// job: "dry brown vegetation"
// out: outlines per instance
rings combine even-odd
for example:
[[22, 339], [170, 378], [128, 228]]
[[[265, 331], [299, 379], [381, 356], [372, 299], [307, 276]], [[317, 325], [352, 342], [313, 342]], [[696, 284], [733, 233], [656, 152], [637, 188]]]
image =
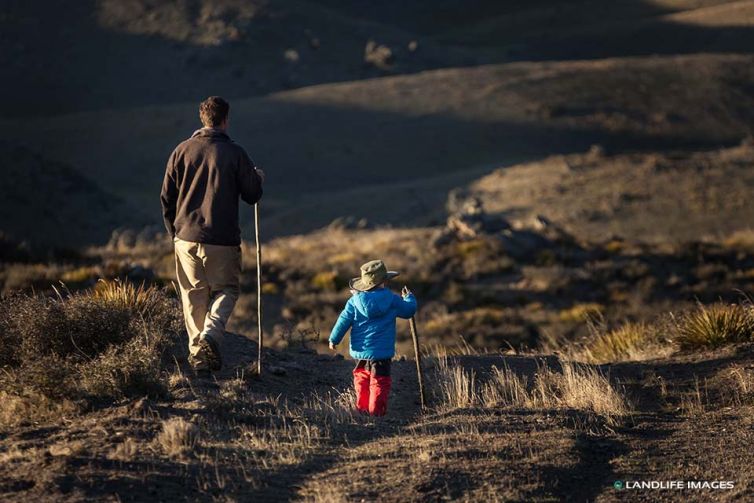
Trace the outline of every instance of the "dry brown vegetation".
[[[170, 362], [169, 352], [176, 342], [181, 326], [175, 302], [159, 289], [134, 286], [128, 283], [104, 282], [96, 290], [64, 295], [55, 298], [18, 294], [4, 299], [0, 306], [0, 339], [3, 348], [0, 364], [3, 370], [0, 386], [9, 406], [4, 411], [4, 418], [16, 422], [37, 420], [36, 413], [43, 419], [57, 412], [66, 413], [76, 409], [72, 404], [77, 403], [79, 408], [105, 401], [144, 395], [159, 396], [165, 392], [163, 371]], [[27, 415], [14, 414], [10, 411], [28, 411]]]
[[506, 407], [522, 409], [564, 409], [582, 412], [613, 424], [630, 413], [630, 407], [620, 390], [616, 390], [607, 378], [596, 369], [568, 362], [557, 362], [557, 370], [544, 363], [531, 378], [518, 375], [509, 368], [492, 366], [490, 378], [481, 385], [476, 381], [476, 375], [473, 369], [467, 371], [461, 366], [450, 363], [447, 358], [441, 358], [431, 380], [437, 383], [439, 408], [448, 410], [473, 407]]
[[[96, 2], [9, 2], [0, 16], [0, 57], [7, 72], [0, 122], [0, 446], [0, 499], [10, 501], [615, 501], [748, 501], [754, 493], [751, 447], [754, 443], [754, 313], [738, 292], [754, 292], [754, 193], [752, 2], [740, 0], [515, 2], [492, 0], [438, 0], [431, 5], [415, 2], [101, 0]], [[171, 244], [162, 233], [155, 195], [170, 148], [197, 127], [194, 99], [202, 89], [232, 100], [231, 134], [268, 173], [262, 210], [264, 246], [263, 286], [267, 343], [263, 375], [255, 375], [255, 343], [239, 333], [256, 334], [255, 252], [247, 242], [240, 304], [221, 344], [227, 366], [210, 380], [195, 378], [185, 366], [185, 341], [172, 282], [174, 267]], [[372, 419], [352, 410], [351, 361], [326, 353], [324, 338], [348, 296], [347, 283], [364, 260], [382, 257], [417, 294], [430, 408], [420, 411], [407, 326], [400, 322], [389, 416]], [[731, 491], [614, 491], [614, 480], [733, 480]], [[248, 211], [243, 210], [245, 236], [251, 236]]]
[[[114, 369], [98, 361], [112, 358], [126, 368], [139, 337], [123, 342], [119, 334], [108, 345], [122, 351], [110, 353], [102, 348], [92, 360], [68, 356], [70, 365], [79, 365], [80, 382], [70, 395], [20, 395], [10, 385], [27, 366], [5, 363], [3, 402], [0, 477], [13, 483], [2, 490], [10, 500], [39, 496], [79, 498], [117, 494], [121, 500], [254, 498], [264, 500], [309, 499], [315, 501], [371, 499], [422, 501], [436, 497], [500, 500], [549, 498], [582, 490], [568, 484], [568, 473], [579, 473], [594, 495], [610, 490], [611, 479], [645, 470], [645, 446], [666, 450], [665, 438], [653, 432], [670, 427], [663, 418], [670, 413], [677, 418], [668, 434], [679, 438], [718, 420], [735, 428], [754, 404], [750, 349], [738, 342], [707, 356], [686, 352], [642, 362], [598, 366], [571, 361], [564, 355], [600, 355], [600, 360], [632, 361], [643, 341], [661, 341], [654, 332], [676, 327], [671, 323], [628, 325], [595, 339], [588, 354], [579, 346], [562, 349], [563, 357], [503, 355], [478, 351], [466, 342], [457, 351], [444, 347], [442, 355], [426, 355], [425, 375], [431, 392], [430, 408], [422, 415], [419, 410], [413, 361], [394, 361], [394, 387], [389, 416], [380, 420], [355, 413], [350, 383], [351, 362], [291, 346], [283, 352], [266, 350], [267, 373], [254, 377], [253, 344], [242, 336], [230, 336], [222, 344], [231, 365], [215, 381], [197, 380], [174, 364], [154, 368], [149, 375], [165, 391], [137, 400], [149, 389], [129, 381], [114, 389]], [[66, 306], [98, 306], [151, 321], [151, 328], [173, 333], [162, 306], [167, 301], [173, 314], [177, 308], [161, 291], [117, 283], [102, 285], [99, 290], [53, 300], [22, 297], [37, 306], [55, 305], [65, 315]], [[744, 444], [740, 435], [724, 440], [726, 451], [708, 451], [720, 468], [720, 476], [733, 477], [730, 464]], [[81, 408], [80, 397], [95, 398], [91, 381], [107, 382], [94, 407]], [[145, 344], [143, 350], [162, 362], [166, 346]], [[752, 482], [749, 472], [737, 471], [735, 477], [742, 489]], [[142, 479], [152, 488], [148, 493], [132, 477], [149, 466]], [[85, 336], [92, 325], [83, 322], [69, 327]], [[25, 390], [40, 386], [27, 375]], [[699, 315], [706, 306], [698, 306], [686, 316]], [[85, 345], [86, 338], [73, 335], [72, 340]], [[104, 365], [107, 372], [86, 374]], [[715, 362], [730, 361], [721, 369]], [[724, 306], [736, 312], [741, 306]]]

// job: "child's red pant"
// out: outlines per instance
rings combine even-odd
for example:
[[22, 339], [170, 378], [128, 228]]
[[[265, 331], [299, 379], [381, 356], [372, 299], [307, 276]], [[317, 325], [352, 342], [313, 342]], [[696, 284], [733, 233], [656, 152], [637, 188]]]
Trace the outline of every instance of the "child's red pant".
[[390, 360], [379, 360], [373, 361], [363, 360], [359, 360], [356, 367], [353, 372], [356, 395], [356, 406], [357, 410], [377, 416], [381, 416], [386, 414], [389, 395], [392, 383], [390, 375]]

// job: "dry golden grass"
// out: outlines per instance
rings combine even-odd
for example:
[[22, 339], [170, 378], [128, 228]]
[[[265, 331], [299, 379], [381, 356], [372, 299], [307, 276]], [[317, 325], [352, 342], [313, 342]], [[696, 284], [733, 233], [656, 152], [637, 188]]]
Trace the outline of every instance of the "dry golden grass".
[[123, 461], [132, 461], [137, 454], [139, 449], [138, 443], [132, 437], [127, 437], [112, 450], [108, 455], [108, 459]]
[[666, 356], [672, 351], [672, 346], [661, 338], [658, 327], [644, 323], [627, 323], [604, 334], [598, 334], [587, 344], [583, 348], [576, 351], [574, 356], [578, 359], [587, 361], [591, 363], [606, 363], [626, 361], [633, 361]]
[[750, 395], [754, 394], [754, 370], [746, 368], [740, 365], [733, 365], [727, 372], [729, 381], [732, 383], [732, 388], [733, 388], [743, 395]]
[[604, 309], [603, 305], [596, 303], [581, 303], [560, 311], [559, 316], [560, 320], [566, 322], [586, 322], [593, 318], [600, 316]]
[[143, 284], [138, 286], [126, 281], [121, 281], [116, 279], [111, 281], [105, 280], [100, 280], [92, 291], [92, 298], [104, 301], [115, 308], [123, 308], [128, 309], [137, 314], [144, 317], [152, 316], [156, 310], [162, 308], [164, 301], [164, 295], [157, 289], [153, 287], [147, 287]]
[[684, 314], [675, 320], [676, 331], [675, 339], [682, 348], [687, 349], [710, 347], [717, 347], [727, 343], [751, 341], [754, 337], [754, 317], [748, 308], [738, 304], [729, 304], [717, 303], [706, 306], [699, 303], [695, 309]]
[[40, 393], [36, 393], [32, 390], [28, 390], [25, 394], [20, 396], [0, 390], [0, 430], [10, 429], [28, 421], [49, 422], [58, 421], [67, 416], [73, 416], [78, 413], [79, 407], [71, 401], [66, 399], [52, 399]]
[[181, 457], [194, 450], [199, 438], [199, 428], [194, 424], [179, 417], [174, 417], [162, 422], [162, 429], [155, 439], [156, 443], [165, 454], [171, 457]]
[[532, 396], [534, 403], [541, 407], [545, 407], [573, 409], [592, 413], [602, 417], [610, 422], [619, 417], [627, 415], [630, 411], [630, 407], [626, 399], [612, 386], [607, 377], [594, 368], [562, 361], [562, 372], [555, 371], [544, 366], [535, 378]]
[[608, 378], [593, 367], [562, 361], [560, 371], [542, 365], [530, 384], [526, 378], [519, 376], [507, 368], [494, 368], [491, 378], [480, 385], [473, 370], [466, 370], [444, 358], [440, 358], [436, 370], [435, 377], [438, 384], [437, 393], [441, 409], [448, 410], [471, 407], [508, 407], [534, 409], [567, 409], [580, 411], [603, 419], [610, 425], [630, 413], [631, 407], [627, 400], [610, 382]]
[[[52, 412], [71, 413], [73, 403], [102, 405], [106, 401], [132, 396], [160, 396], [164, 394], [163, 372], [172, 362], [167, 356], [182, 325], [176, 304], [161, 289], [140, 287], [120, 282], [102, 282], [97, 289], [51, 299], [37, 296], [17, 295], [4, 299], [0, 307], [0, 342], [4, 350], [0, 354], [0, 366], [4, 367], [0, 379], [0, 390], [11, 396], [19, 417], [29, 420], [49, 421]], [[54, 404], [67, 404], [62, 410]]]
[[483, 385], [481, 392], [481, 401], [489, 406], [495, 407], [499, 406], [506, 407], [527, 407], [531, 405], [531, 398], [529, 393], [527, 380], [523, 377], [517, 375], [507, 367], [499, 368], [494, 366], [491, 379]]
[[754, 249], [754, 229], [741, 229], [733, 232], [723, 240], [723, 244], [729, 248], [738, 249]]
[[479, 399], [476, 383], [475, 374], [474, 370], [466, 371], [460, 366], [451, 364], [449, 358], [442, 358], [438, 360], [437, 371], [437, 381], [439, 389], [440, 401], [442, 408], [450, 409], [470, 407], [479, 404]]

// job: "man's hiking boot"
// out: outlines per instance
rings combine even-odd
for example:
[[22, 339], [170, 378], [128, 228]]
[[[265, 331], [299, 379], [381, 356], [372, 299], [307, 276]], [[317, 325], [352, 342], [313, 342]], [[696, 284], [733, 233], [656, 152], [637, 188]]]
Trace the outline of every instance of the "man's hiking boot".
[[206, 336], [199, 341], [199, 350], [198, 355], [201, 355], [202, 360], [206, 362], [207, 367], [212, 371], [219, 371], [222, 367], [222, 359], [219, 348], [215, 340], [208, 336]]
[[210, 337], [204, 336], [199, 342], [197, 352], [189, 356], [188, 360], [193, 369], [195, 374], [199, 377], [210, 372], [222, 369], [222, 360], [217, 343]]

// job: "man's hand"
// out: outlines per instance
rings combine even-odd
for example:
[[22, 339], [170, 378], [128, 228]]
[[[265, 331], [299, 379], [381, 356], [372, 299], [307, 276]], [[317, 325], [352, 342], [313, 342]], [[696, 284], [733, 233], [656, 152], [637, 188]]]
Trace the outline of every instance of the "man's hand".
[[255, 168], [256, 173], [258, 174], [262, 182], [263, 184], [265, 180], [265, 172], [260, 168]]
[[407, 296], [412, 294], [411, 290], [406, 286], [404, 286], [401, 292], [403, 297], [407, 297]]
[[329, 349], [335, 351], [336, 349], [335, 345], [331, 342], [329, 342]]

